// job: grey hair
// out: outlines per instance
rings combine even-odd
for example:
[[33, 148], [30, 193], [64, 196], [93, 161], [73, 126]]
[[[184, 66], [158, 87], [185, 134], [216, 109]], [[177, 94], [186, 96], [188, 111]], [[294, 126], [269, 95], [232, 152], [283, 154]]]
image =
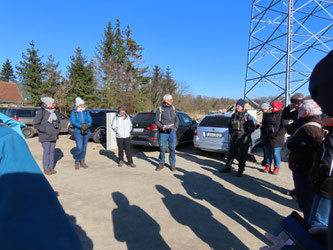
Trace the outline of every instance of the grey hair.
[[167, 94], [163, 96], [163, 101], [165, 101], [171, 99], [172, 99], [172, 95], [171, 94]]
[[322, 114], [322, 110], [321, 109], [317, 103], [311, 99], [309, 100], [304, 100], [302, 106], [299, 108], [309, 112], [309, 116], [318, 116]]

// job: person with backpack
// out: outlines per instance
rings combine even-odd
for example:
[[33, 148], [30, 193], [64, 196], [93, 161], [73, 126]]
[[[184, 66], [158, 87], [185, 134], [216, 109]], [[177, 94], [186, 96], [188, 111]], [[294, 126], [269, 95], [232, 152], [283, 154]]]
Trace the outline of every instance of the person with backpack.
[[324, 132], [320, 123], [320, 116], [322, 113], [321, 108], [312, 100], [304, 100], [302, 105], [299, 109], [298, 116], [300, 127], [296, 130], [287, 144], [287, 146], [290, 151], [289, 165], [292, 172], [294, 183], [297, 200], [300, 208], [303, 213], [305, 221], [308, 221], [309, 219], [313, 198], [313, 192], [309, 178], [309, 174], [314, 162], [315, 155], [324, 138]]
[[90, 137], [90, 128], [92, 123], [92, 119], [89, 113], [86, 109], [85, 102], [79, 97], [75, 97], [75, 106], [70, 116], [71, 122], [74, 128], [74, 137], [76, 144], [76, 148], [74, 157], [75, 159], [75, 168], [77, 171], [80, 167], [84, 168], [88, 168], [88, 166], [85, 162], [86, 151], [88, 142]]
[[56, 142], [58, 140], [60, 131], [60, 121], [55, 110], [55, 102], [53, 98], [49, 97], [42, 97], [41, 100], [42, 101], [41, 110], [38, 110], [33, 122], [35, 128], [37, 129], [39, 138], [39, 142], [41, 142], [43, 149], [43, 169], [45, 174], [48, 175], [56, 174], [56, 171], [54, 169], [54, 154]]
[[[280, 162], [281, 156], [280, 157], [281, 150], [284, 144], [284, 140], [285, 132], [284, 126], [286, 125], [286, 120], [281, 119], [282, 109], [283, 105], [281, 101], [276, 101], [272, 103], [272, 107], [271, 112], [266, 114], [263, 121], [261, 129], [263, 141], [265, 156], [265, 160], [266, 164], [263, 171], [266, 173], [272, 173], [276, 175], [278, 174], [280, 166]], [[271, 172], [271, 166], [274, 159], [274, 168]]]
[[248, 150], [251, 142], [251, 133], [255, 130], [255, 126], [253, 121], [250, 116], [247, 112], [245, 108], [246, 101], [242, 99], [239, 99], [236, 104], [236, 109], [230, 120], [229, 124], [230, 144], [228, 152], [228, 157], [227, 162], [225, 167], [218, 171], [222, 173], [227, 173], [231, 172], [231, 167], [234, 159], [239, 155], [239, 166], [238, 170], [237, 177], [241, 177], [245, 169], [245, 165], [247, 158], [248, 154]]
[[163, 104], [159, 107], [157, 109], [154, 121], [157, 126], [159, 130], [159, 144], [160, 148], [159, 163], [158, 167], [154, 170], [159, 171], [164, 168], [165, 160], [165, 153], [168, 144], [169, 150], [169, 155], [170, 171], [176, 171], [175, 163], [176, 163], [175, 151], [177, 138], [176, 137], [176, 132], [179, 125], [179, 121], [177, 113], [175, 107], [171, 104], [173, 104], [173, 99], [170, 94], [166, 94], [163, 98]]
[[122, 167], [124, 163], [124, 159], [123, 152], [125, 148], [125, 151], [128, 162], [128, 166], [133, 168], [137, 166], [133, 163], [133, 161], [130, 147], [131, 141], [130, 143], [130, 138], [131, 134], [130, 133], [132, 129], [132, 124], [131, 120], [129, 116], [126, 112], [126, 108], [123, 106], [118, 107], [118, 112], [114, 118], [112, 122], [112, 128], [115, 132], [116, 134], [116, 138], [118, 149], [118, 161], [119, 159], [118, 167]]

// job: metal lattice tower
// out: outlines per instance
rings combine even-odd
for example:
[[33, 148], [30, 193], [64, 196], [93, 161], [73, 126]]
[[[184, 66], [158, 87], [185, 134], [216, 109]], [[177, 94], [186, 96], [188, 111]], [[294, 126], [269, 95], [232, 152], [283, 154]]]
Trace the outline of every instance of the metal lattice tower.
[[297, 91], [309, 95], [307, 90], [309, 77], [316, 63], [326, 55], [331, 49], [333, 45], [333, 0], [253, 0], [250, 30], [244, 97], [251, 102], [256, 104], [253, 99], [263, 97], [273, 96], [280, 100], [285, 99], [285, 105], [289, 104], [290, 96]]

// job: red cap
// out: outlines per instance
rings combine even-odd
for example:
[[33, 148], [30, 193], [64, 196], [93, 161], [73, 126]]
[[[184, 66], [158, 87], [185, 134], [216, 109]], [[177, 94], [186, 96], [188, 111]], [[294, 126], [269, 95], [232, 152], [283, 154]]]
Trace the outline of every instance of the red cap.
[[271, 106], [273, 107], [273, 110], [271, 111], [275, 112], [280, 111], [282, 109], [283, 105], [283, 103], [279, 101], [274, 101], [276, 102], [273, 102]]

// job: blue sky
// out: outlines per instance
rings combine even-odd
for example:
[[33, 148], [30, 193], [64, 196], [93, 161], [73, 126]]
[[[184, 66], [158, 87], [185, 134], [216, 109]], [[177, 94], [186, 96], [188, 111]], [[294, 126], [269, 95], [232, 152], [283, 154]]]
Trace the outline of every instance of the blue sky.
[[113, 23], [119, 18], [123, 29], [129, 24], [133, 32], [133, 38], [144, 48], [143, 55], [144, 65], [152, 68], [157, 65], [164, 69], [169, 65], [173, 78], [189, 86], [190, 94], [219, 97], [239, 98], [243, 96], [247, 54], [248, 38], [251, 10], [251, 1], [236, 1], [214, 0], [205, 1], [187, 0], [150, 1], [146, 0], [136, 1], [132, 0], [124, 1], [103, 0], [87, 1], [60, 0], [54, 1], [17, 1], [1, 0], [0, 5], [1, 12], [0, 19], [1, 26], [0, 33], [0, 66], [8, 58], [13, 66], [18, 64], [33, 39], [40, 56], [44, 56], [45, 61], [50, 53], [60, 62], [60, 68], [64, 74], [70, 58], [74, 53], [76, 47], [80, 46], [84, 54], [90, 60], [94, 55], [96, 46], [103, 36], [103, 31], [109, 20]]

